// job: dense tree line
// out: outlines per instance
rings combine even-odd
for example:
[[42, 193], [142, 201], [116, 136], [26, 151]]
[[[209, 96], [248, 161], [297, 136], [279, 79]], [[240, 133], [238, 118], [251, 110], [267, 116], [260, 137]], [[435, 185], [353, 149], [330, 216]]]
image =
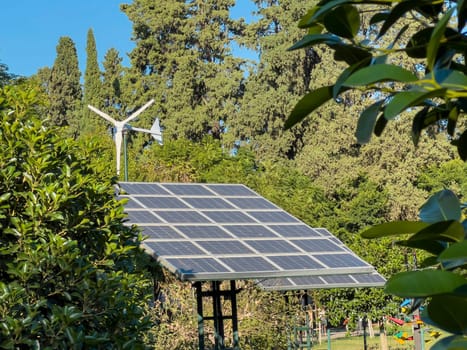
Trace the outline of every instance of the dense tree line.
[[[79, 71], [75, 45], [70, 37], [60, 38], [53, 67], [43, 67], [29, 80], [41, 88], [47, 98], [32, 108], [44, 122], [60, 135], [74, 138], [81, 147], [82, 156], [98, 164], [104, 178], [112, 178], [114, 150], [110, 126], [88, 111], [86, 105], [91, 104], [120, 120], [154, 97], [155, 103], [134, 122], [148, 129], [157, 115], [163, 124], [164, 146], [152, 143], [148, 135], [129, 135], [129, 179], [136, 181], [222, 182], [244, 183], [310, 225], [326, 227], [386, 277], [403, 270], [414, 268], [416, 263], [405, 247], [395, 247], [391, 238], [363, 243], [358, 233], [372, 225], [392, 220], [412, 220], [417, 217], [418, 209], [430, 194], [444, 187], [451, 187], [461, 198], [466, 189], [467, 165], [458, 159], [445, 134], [432, 127], [420, 135], [425, 146], [416, 150], [410, 144], [407, 119], [397, 118], [386, 129], [381, 138], [369, 144], [358, 145], [355, 136], [357, 116], [371, 104], [373, 96], [355, 91], [344, 92], [335, 103], [313, 111], [305, 121], [288, 130], [283, 127], [294, 106], [304, 94], [336, 80], [344, 63], [323, 45], [295, 51], [286, 51], [303, 33], [296, 24], [314, 2], [286, 1], [254, 1], [254, 18], [249, 22], [231, 19], [229, 12], [235, 2], [231, 0], [187, 1], [162, 1], [136, 0], [121, 8], [133, 24], [134, 50], [130, 53], [131, 67], [123, 67], [120, 53], [114, 49], [107, 51], [101, 69], [97, 60], [97, 48], [92, 29], [88, 31], [85, 74]], [[240, 294], [239, 306], [245, 349], [270, 348], [285, 341], [286, 334], [276, 325], [297, 322], [286, 315], [283, 295], [260, 293], [251, 282], [245, 282], [245, 293]], [[315, 305], [327, 305], [331, 324], [338, 326], [345, 316], [367, 313], [376, 319], [386, 314], [398, 312], [398, 299], [384, 295], [381, 290], [360, 290], [318, 291], [313, 294]], [[150, 341], [176, 348], [189, 347], [197, 338], [176, 336], [186, 326], [187, 311], [194, 305], [185, 302], [169, 319], [166, 313], [152, 315], [158, 324]], [[190, 287], [167, 277], [166, 286], [176, 287], [177, 293], [172, 292], [174, 301], [191, 300]], [[234, 42], [256, 52], [257, 59], [250, 60], [235, 56], [230, 45]], [[0, 65], [0, 84], [10, 84], [11, 76], [4, 65]], [[233, 158], [229, 152], [235, 147], [238, 152]], [[358, 35], [363, 39], [369, 34], [362, 31]]]

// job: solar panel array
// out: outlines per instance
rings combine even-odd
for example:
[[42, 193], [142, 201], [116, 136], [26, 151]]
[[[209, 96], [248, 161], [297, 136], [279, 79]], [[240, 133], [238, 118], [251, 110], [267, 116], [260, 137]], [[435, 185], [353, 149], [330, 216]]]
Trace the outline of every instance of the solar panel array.
[[332, 275], [280, 278], [262, 280], [258, 283], [261, 288], [268, 291], [278, 290], [282, 291], [291, 290], [330, 289], [331, 288], [351, 288], [374, 287], [383, 287], [386, 281], [386, 279], [376, 272], [365, 274], [354, 274]]
[[374, 273], [374, 268], [357, 256], [340, 241], [325, 229], [310, 227], [245, 186], [237, 184], [200, 184], [121, 182], [120, 186], [119, 199], [127, 199], [125, 210], [128, 215], [127, 225], [135, 224], [140, 227], [147, 238], [143, 243], [146, 250], [164, 266], [184, 280], [199, 281], [268, 278], [284, 278], [305, 276], [359, 274]]

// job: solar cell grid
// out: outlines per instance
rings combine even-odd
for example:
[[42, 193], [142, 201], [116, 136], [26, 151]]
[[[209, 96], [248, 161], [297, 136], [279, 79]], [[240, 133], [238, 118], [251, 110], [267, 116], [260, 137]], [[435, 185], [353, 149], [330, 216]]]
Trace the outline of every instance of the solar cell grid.
[[207, 185], [207, 187], [221, 196], [258, 196], [257, 194], [243, 185], [232, 184], [232, 185], [226, 184], [228, 185], [220, 184], [216, 184], [212, 185]]
[[178, 225], [174, 227], [179, 230], [189, 238], [194, 239], [206, 238], [215, 239], [224, 238], [222, 239], [233, 238], [229, 234], [217, 226], [205, 226], [207, 225], [199, 226], [192, 225], [186, 226], [182, 226]]
[[202, 209], [234, 209], [234, 207], [224, 200], [220, 198], [208, 198], [188, 197], [182, 197], [182, 199], [190, 205], [195, 208]]
[[267, 229], [266, 227], [258, 225], [226, 225], [222, 227], [240, 238], [259, 238], [278, 237], [274, 233]]
[[279, 234], [284, 237], [290, 238], [299, 237], [323, 237], [315, 230], [308, 226], [304, 225], [268, 225], [268, 227], [272, 229]]
[[[276, 206], [243, 185], [201, 184], [182, 184], [124, 183], [120, 185], [124, 191], [118, 198], [130, 198], [125, 207], [128, 218], [127, 224], [137, 224], [149, 238], [142, 244], [148, 252], [183, 279], [199, 281], [280, 277], [339, 274], [343, 272], [354, 275], [375, 271], [371, 266], [359, 258], [326, 230], [312, 228]], [[138, 208], [139, 203], [144, 207]]]

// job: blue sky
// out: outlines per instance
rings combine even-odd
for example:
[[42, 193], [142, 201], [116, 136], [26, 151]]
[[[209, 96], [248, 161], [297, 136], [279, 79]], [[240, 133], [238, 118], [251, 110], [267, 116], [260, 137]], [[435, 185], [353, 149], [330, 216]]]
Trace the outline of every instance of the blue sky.
[[[60, 37], [69, 35], [76, 45], [81, 72], [85, 71], [87, 33], [89, 28], [93, 29], [97, 47], [99, 64], [101, 65], [106, 52], [111, 48], [117, 49], [124, 60], [122, 64], [129, 66], [129, 61], [127, 55], [135, 45], [131, 40], [132, 32], [132, 24], [124, 13], [119, 10], [120, 3], [131, 3], [131, 0], [49, 0], [45, 1], [33, 0], [14, 0], [12, 1], [2, 1], [1, 9], [2, 15], [2, 28], [0, 32], [0, 63], [7, 64], [10, 73], [26, 76], [36, 73], [39, 68], [53, 65], [56, 54], [56, 46]], [[233, 12], [233, 16], [248, 18], [251, 7], [249, 0], [239, 0]]]

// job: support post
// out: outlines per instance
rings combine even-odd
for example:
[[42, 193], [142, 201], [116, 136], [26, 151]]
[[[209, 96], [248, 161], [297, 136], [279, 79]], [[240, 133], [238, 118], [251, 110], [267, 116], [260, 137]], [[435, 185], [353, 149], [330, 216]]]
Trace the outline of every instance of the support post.
[[230, 288], [231, 310], [232, 321], [233, 341], [233, 350], [240, 350], [239, 344], [238, 323], [237, 310], [236, 293], [237, 295], [235, 280], [231, 280], [230, 283]]
[[202, 286], [201, 282], [196, 282], [195, 284], [197, 296], [197, 314], [198, 328], [199, 350], [203, 350], [205, 349], [204, 338], [204, 327], [203, 306], [202, 290]]
[[128, 165], [127, 146], [127, 131], [125, 130], [123, 130], [123, 145], [124, 151], [123, 149], [124, 157], [124, 181], [127, 182], [128, 180]]
[[215, 350], [225, 350], [224, 327], [223, 322], [222, 307], [220, 291], [220, 281], [212, 281], [213, 301], [214, 324], [215, 338]]

